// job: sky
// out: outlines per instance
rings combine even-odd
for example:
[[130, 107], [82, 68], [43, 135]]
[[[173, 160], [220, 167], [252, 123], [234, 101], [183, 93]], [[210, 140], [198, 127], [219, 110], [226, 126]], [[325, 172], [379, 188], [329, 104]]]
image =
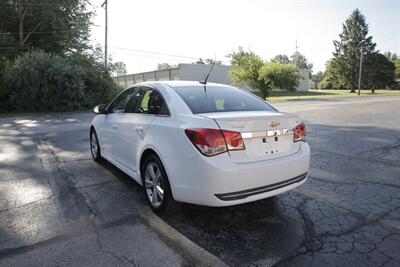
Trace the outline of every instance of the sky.
[[[330, 59], [334, 48], [332, 40], [337, 40], [342, 28], [342, 24], [355, 8], [359, 8], [366, 17], [369, 28], [369, 33], [377, 44], [377, 49], [382, 52], [389, 51], [400, 54], [400, 0], [366, 0], [362, 1], [328, 0], [313, 1], [309, 0], [290, 1], [246, 0], [134, 0], [108, 0], [108, 46], [113, 62], [121, 61], [126, 64], [128, 73], [142, 72], [155, 70], [159, 62], [173, 64], [194, 62], [199, 58], [215, 58], [229, 65], [228, 54], [240, 46], [257, 54], [267, 61], [278, 54], [292, 55], [296, 48], [314, 65], [313, 72], [324, 71], [326, 61]], [[104, 9], [100, 7], [104, 0], [90, 0], [96, 12], [92, 29], [92, 43], [104, 45], [104, 28], [105, 24]]]

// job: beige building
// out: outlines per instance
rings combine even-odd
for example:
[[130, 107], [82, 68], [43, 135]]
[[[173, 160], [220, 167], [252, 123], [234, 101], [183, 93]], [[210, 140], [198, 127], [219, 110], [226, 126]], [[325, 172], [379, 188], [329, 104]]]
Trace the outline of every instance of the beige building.
[[[211, 65], [205, 64], [179, 64], [177, 67], [163, 70], [158, 70], [114, 77], [113, 78], [116, 83], [125, 88], [132, 86], [134, 84], [145, 81], [153, 81], [174, 80], [203, 81], [210, 70]], [[213, 69], [209, 77], [208, 81], [218, 83], [233, 85], [229, 77], [229, 73], [233, 66], [221, 65], [214, 65]], [[308, 70], [301, 70], [300, 73], [302, 78], [296, 91], [309, 91], [309, 74]]]

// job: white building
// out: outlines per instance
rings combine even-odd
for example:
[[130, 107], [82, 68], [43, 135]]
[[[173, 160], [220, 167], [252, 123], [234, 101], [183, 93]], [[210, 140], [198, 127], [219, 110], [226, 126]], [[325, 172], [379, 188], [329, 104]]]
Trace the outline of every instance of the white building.
[[300, 72], [300, 80], [299, 85], [296, 89], [296, 91], [309, 91], [310, 87], [309, 78], [309, 71], [306, 69], [301, 69]]
[[[179, 64], [178, 67], [162, 70], [158, 70], [114, 77], [114, 81], [122, 87], [126, 88], [136, 83], [147, 81], [179, 80], [186, 80], [203, 81], [210, 70], [211, 65], [205, 64]], [[233, 66], [221, 65], [216, 64], [213, 69], [207, 81], [211, 82], [233, 85], [229, 77], [229, 73]], [[309, 75], [307, 70], [301, 70], [300, 73], [302, 78], [297, 89], [299, 91], [309, 91]]]

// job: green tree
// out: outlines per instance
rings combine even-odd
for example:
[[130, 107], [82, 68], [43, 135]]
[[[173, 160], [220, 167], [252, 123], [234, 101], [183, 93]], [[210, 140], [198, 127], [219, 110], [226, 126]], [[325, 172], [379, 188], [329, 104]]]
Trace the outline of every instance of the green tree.
[[85, 85], [83, 81], [83, 73], [80, 67], [69, 63], [63, 58], [59, 56], [41, 52], [29, 52], [24, 54], [9, 65], [4, 78], [7, 90], [8, 100], [12, 105], [12, 109], [20, 111], [66, 111], [79, 109], [83, 107], [85, 102]]
[[398, 59], [399, 59], [398, 55], [395, 53], [393, 53], [389, 51], [388, 51], [384, 53], [384, 56], [389, 60], [393, 62], [397, 60]]
[[320, 71], [319, 70], [316, 74], [312, 74], [311, 76], [311, 80], [315, 82], [315, 86], [314, 89], [317, 88], [319, 88], [319, 83], [323, 80], [324, 76], [324, 72]]
[[311, 79], [317, 83], [321, 81], [322, 81], [323, 77], [324, 77], [324, 73], [322, 71], [318, 71], [315, 75], [314, 73], [311, 78], [313, 78]]
[[92, 51], [83, 53], [74, 53], [67, 58], [68, 63], [74, 66], [79, 66], [83, 74], [82, 79], [84, 86], [85, 100], [81, 103], [84, 107], [91, 108], [98, 104], [109, 102], [121, 89], [116, 84], [110, 76], [110, 71], [114, 70], [112, 63], [107, 69], [104, 65], [103, 54], [100, 48], [96, 48], [93, 53]]
[[327, 61], [326, 65], [325, 63], [326, 69], [323, 78], [318, 84], [318, 88], [321, 89], [340, 89], [344, 88], [343, 83], [340, 76], [337, 71], [338, 69], [338, 65], [339, 63], [337, 59], [333, 58], [331, 60]]
[[400, 58], [396, 53], [388, 52], [383, 53], [388, 60], [392, 61], [395, 67], [395, 80], [400, 79]]
[[300, 69], [307, 69], [311, 75], [312, 72], [313, 64], [308, 62], [308, 61], [305, 56], [298, 52], [296, 52], [291, 56], [291, 60], [290, 63], [295, 65]]
[[9, 63], [7, 59], [8, 58], [2, 57], [0, 55], [0, 111], [7, 111], [5, 110], [9, 109], [9, 98], [10, 92], [7, 88], [4, 82], [4, 77], [6, 70], [7, 67]]
[[125, 75], [127, 74], [126, 65], [124, 62], [115, 62], [114, 64], [113, 62], [114, 73], [118, 76]]
[[269, 88], [278, 89], [283, 89], [291, 91], [295, 91], [297, 86], [299, 85], [300, 78], [299, 71], [297, 66], [293, 64], [284, 64], [271, 62], [265, 64], [261, 67], [259, 71], [260, 79], [264, 80], [265, 84], [269, 85]]
[[263, 60], [252, 52], [244, 51], [241, 47], [236, 51], [235, 51], [229, 55], [231, 58], [231, 63], [233, 67], [230, 73], [230, 77], [234, 84], [240, 86], [249, 86], [250, 88], [259, 90], [262, 97], [264, 98], [268, 96], [271, 89], [271, 87], [265, 83], [264, 79], [261, 78], [259, 72], [261, 68], [264, 64]]
[[400, 58], [398, 59], [396, 59], [394, 63], [395, 65], [395, 75], [396, 79], [400, 79]]
[[271, 59], [271, 62], [283, 64], [290, 64], [291, 62], [288, 56], [286, 55], [279, 55], [275, 56], [275, 57]]
[[0, 88], [0, 108], [7, 106], [7, 111], [17, 110], [25, 112], [42, 111], [69, 111], [78, 110], [84, 108], [91, 108], [97, 104], [109, 102], [119, 89], [109, 75], [109, 70], [105, 68], [103, 62], [98, 62], [94, 56], [80, 53], [75, 53], [69, 57], [65, 57], [41, 51], [33, 51], [24, 53], [6, 64], [3, 75], [4, 79], [3, 83], [4, 87]]
[[375, 53], [376, 44], [372, 40], [372, 36], [368, 36], [368, 25], [365, 18], [358, 9], [355, 9], [343, 25], [342, 33], [339, 34], [339, 40], [334, 42], [335, 51], [333, 54], [336, 62], [335, 67], [336, 76], [340, 81], [335, 82], [342, 84], [347, 89], [351, 89], [351, 92], [355, 92], [355, 88], [357, 88], [358, 80], [361, 49], [362, 48], [363, 57], [365, 60], [370, 56]]
[[157, 66], [157, 70], [163, 70], [177, 67], [176, 65], [172, 65], [168, 63], [158, 63]]
[[384, 88], [387, 86], [392, 86], [395, 82], [395, 64], [391, 61], [384, 55], [379, 53], [374, 53], [369, 55], [365, 62], [365, 70], [363, 74], [366, 77], [362, 79], [363, 88], [371, 88], [373, 94], [375, 91], [375, 89]]
[[[93, 14], [87, 7], [87, 1], [83, 0], [60, 0], [55, 2], [50, 0], [37, 0], [33, 1], [27, 0], [5, 0], [0, 3], [0, 31], [4, 33], [8, 33], [7, 47], [13, 47], [19, 51], [26, 51], [31, 48], [35, 48], [61, 55], [68, 53], [87, 50], [90, 47], [89, 42], [89, 28], [91, 24], [90, 20]], [[3, 48], [0, 53], [4, 53]]]

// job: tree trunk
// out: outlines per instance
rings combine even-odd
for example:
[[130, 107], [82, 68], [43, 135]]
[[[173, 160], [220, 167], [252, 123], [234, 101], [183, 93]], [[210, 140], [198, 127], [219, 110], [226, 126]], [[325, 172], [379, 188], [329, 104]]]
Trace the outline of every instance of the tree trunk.
[[22, 49], [23, 48], [25, 43], [24, 36], [24, 20], [28, 10], [23, 7], [23, 0], [17, 0], [17, 4], [18, 22], [18, 41], [17, 43], [18, 49]]

